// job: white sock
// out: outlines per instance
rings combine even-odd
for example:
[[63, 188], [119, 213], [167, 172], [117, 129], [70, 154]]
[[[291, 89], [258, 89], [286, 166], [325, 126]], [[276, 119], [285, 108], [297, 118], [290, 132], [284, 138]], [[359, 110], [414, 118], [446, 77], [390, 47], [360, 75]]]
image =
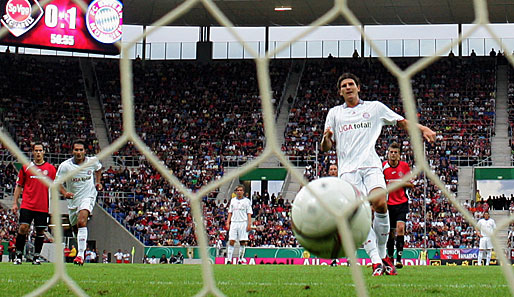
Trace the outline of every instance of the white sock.
[[390, 228], [389, 216], [388, 212], [384, 213], [385, 214], [375, 212], [375, 217], [373, 223], [373, 229], [375, 233], [377, 240], [377, 247], [380, 258], [382, 259], [386, 257], [386, 246], [388, 239]]
[[242, 259], [244, 256], [245, 251], [245, 247], [244, 245], [240, 245], [239, 250], [239, 257], [237, 258]]
[[481, 251], [480, 249], [478, 255], [478, 260], [477, 265], [480, 266], [482, 265], [483, 253], [482, 249]]
[[234, 250], [234, 246], [230, 245], [228, 245], [227, 250], [227, 259], [230, 263], [232, 260], [232, 258]]
[[490, 264], [491, 257], [492, 251], [490, 250], [488, 250], [484, 253], [486, 253], [486, 265], [489, 266]]
[[374, 231], [372, 227], [368, 233], [368, 237], [364, 243], [364, 248], [368, 255], [370, 257], [373, 264], [382, 263], [382, 261], [380, 257], [377, 249], [376, 240], [376, 236]]
[[78, 244], [78, 254], [76, 254], [84, 259], [84, 251], [86, 250], [88, 233], [87, 227], [80, 227], [82, 228], [78, 228], [77, 238]]

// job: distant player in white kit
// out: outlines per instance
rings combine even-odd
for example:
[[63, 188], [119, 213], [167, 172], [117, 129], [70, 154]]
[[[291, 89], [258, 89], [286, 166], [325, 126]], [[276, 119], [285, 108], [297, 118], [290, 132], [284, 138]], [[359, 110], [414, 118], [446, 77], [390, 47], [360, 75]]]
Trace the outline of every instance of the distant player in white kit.
[[[360, 86], [360, 79], [352, 73], [344, 73], [338, 80], [337, 87], [340, 96], [344, 98], [345, 103], [330, 109], [327, 115], [321, 149], [323, 151], [329, 151], [335, 145], [338, 162], [338, 177], [354, 185], [363, 193], [369, 195], [377, 191], [381, 192], [378, 198], [371, 201], [375, 214], [373, 224], [367, 239], [364, 244], [365, 249], [372, 260], [374, 276], [386, 274], [395, 275], [396, 270], [391, 261], [386, 255], [386, 245], [388, 238], [390, 226], [386, 200], [386, 186], [382, 169], [382, 164], [375, 150], [375, 145], [384, 125], [397, 125], [406, 130], [409, 122], [379, 101], [363, 101], [359, 98]], [[427, 142], [435, 141], [436, 133], [427, 127], [417, 124]]]
[[229, 231], [229, 244], [227, 248], [227, 263], [231, 263], [233, 254], [235, 241], [240, 242], [239, 254], [238, 259], [240, 260], [244, 255], [244, 248], [247, 243], [252, 221], [251, 216], [253, 213], [250, 199], [244, 197], [244, 186], [238, 185], [235, 190], [236, 197], [231, 199], [228, 211], [228, 217], [226, 223], [226, 227]]
[[477, 230], [477, 234], [480, 238], [478, 258], [478, 265], [481, 266], [484, 255], [486, 256], [486, 265], [489, 266], [493, 247], [490, 236], [496, 228], [496, 225], [494, 219], [490, 218], [489, 212], [485, 211], [482, 218], [480, 219], [477, 224], [481, 231]]
[[102, 189], [101, 180], [101, 171], [102, 165], [96, 157], [86, 157], [86, 146], [84, 140], [75, 140], [72, 145], [72, 151], [73, 157], [65, 161], [59, 166], [56, 179], [77, 168], [82, 164], [91, 161], [90, 165], [78, 172], [65, 182], [66, 187], [61, 185], [60, 193], [67, 199], [70, 223], [77, 237], [78, 245], [78, 254], [74, 260], [74, 264], [83, 265], [84, 261], [84, 252], [86, 249], [88, 233], [87, 226], [88, 219], [92, 212], [96, 201], [97, 191]]

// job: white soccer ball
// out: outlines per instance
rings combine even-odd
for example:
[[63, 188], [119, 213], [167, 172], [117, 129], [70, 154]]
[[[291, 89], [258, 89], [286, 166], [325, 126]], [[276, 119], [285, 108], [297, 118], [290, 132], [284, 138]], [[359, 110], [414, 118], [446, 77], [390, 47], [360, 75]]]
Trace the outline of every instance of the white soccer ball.
[[[344, 243], [338, 232], [336, 218], [323, 208], [314, 195], [305, 187], [298, 192], [292, 205], [292, 227], [298, 241], [302, 246], [310, 252], [319, 257], [327, 259], [333, 259], [345, 256], [343, 245]], [[309, 183], [309, 187], [313, 191], [332, 209], [338, 213], [342, 213], [353, 202], [357, 200], [363, 200], [363, 196], [354, 186], [347, 182], [335, 177], [328, 177], [315, 180]], [[355, 248], [359, 247], [366, 239], [371, 227], [371, 209], [368, 202], [364, 202], [348, 216], [353, 238], [355, 244]]]

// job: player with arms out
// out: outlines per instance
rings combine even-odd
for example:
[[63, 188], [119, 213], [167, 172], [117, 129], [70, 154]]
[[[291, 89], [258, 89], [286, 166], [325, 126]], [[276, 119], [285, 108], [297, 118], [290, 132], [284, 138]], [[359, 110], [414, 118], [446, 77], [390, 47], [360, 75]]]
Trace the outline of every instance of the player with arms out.
[[251, 202], [249, 199], [244, 197], [244, 186], [238, 185], [235, 189], [236, 197], [232, 198], [229, 205], [228, 216], [226, 223], [226, 227], [229, 231], [229, 244], [227, 248], [227, 263], [231, 263], [234, 250], [235, 241], [238, 241], [240, 245], [238, 259], [241, 260], [244, 255], [244, 248], [247, 244], [249, 232], [251, 231], [251, 226], [252, 220], [251, 215], [253, 214]]
[[78, 265], [83, 265], [84, 261], [84, 253], [86, 249], [88, 233], [87, 226], [88, 219], [92, 212], [96, 201], [97, 191], [102, 189], [101, 180], [101, 171], [102, 165], [96, 157], [86, 157], [86, 148], [85, 141], [81, 140], [75, 140], [72, 145], [72, 151], [73, 157], [63, 162], [59, 167], [57, 173], [58, 178], [77, 168], [84, 163], [91, 162], [87, 167], [81, 170], [65, 182], [66, 187], [60, 185], [60, 193], [67, 199], [70, 223], [77, 237], [78, 245], [78, 253], [73, 262]]
[[[396, 268], [402, 268], [403, 266], [402, 262], [401, 262], [404, 244], [405, 224], [409, 210], [409, 198], [407, 188], [412, 188], [415, 186], [410, 182], [406, 182], [403, 187], [389, 193], [387, 199], [387, 207], [389, 212], [390, 224], [390, 231], [387, 243], [387, 252], [388, 260], [392, 262], [394, 255], [395, 240], [397, 253], [396, 262]], [[394, 142], [389, 145], [387, 155], [387, 160], [383, 164], [383, 173], [387, 184], [398, 182], [406, 175], [410, 174], [410, 166], [405, 162], [400, 160], [401, 155], [400, 146], [398, 143]]]
[[[385, 273], [392, 275], [396, 274], [396, 269], [386, 256], [386, 245], [389, 233], [389, 214], [387, 209], [386, 194], [385, 190], [386, 186], [380, 160], [375, 150], [375, 146], [383, 125], [396, 125], [406, 130], [409, 122], [379, 101], [364, 101], [359, 98], [360, 86], [360, 80], [355, 74], [345, 73], [338, 78], [337, 87], [340, 96], [344, 98], [345, 103], [331, 108], [327, 115], [321, 147], [322, 151], [328, 151], [335, 146], [338, 162], [338, 177], [354, 185], [362, 192], [370, 195], [378, 191], [379, 196], [371, 202], [375, 213], [373, 225], [364, 244], [365, 249], [372, 260], [374, 277]], [[436, 133], [426, 126], [418, 124], [418, 127], [427, 141], [435, 141]]]
[[30, 224], [34, 221], [34, 226], [36, 230], [35, 247], [35, 253], [33, 259], [32, 264], [37, 265], [41, 265], [39, 257], [44, 241], [44, 233], [48, 225], [49, 201], [49, 192], [48, 188], [44, 183], [40, 181], [41, 177], [35, 174], [36, 171], [54, 181], [56, 174], [56, 170], [54, 166], [44, 160], [44, 145], [40, 142], [35, 142], [32, 146], [33, 161], [27, 165], [23, 165], [19, 172], [14, 193], [14, 200], [12, 208], [12, 212], [16, 214], [18, 210], [19, 197], [23, 190], [19, 221], [19, 227], [16, 239], [16, 258], [13, 263], [16, 265], [22, 264], [23, 251], [29, 231]]
[[479, 247], [478, 261], [477, 265], [481, 266], [484, 255], [486, 256], [486, 265], [489, 266], [493, 247], [492, 242], [490, 236], [496, 228], [496, 225], [494, 219], [490, 218], [490, 214], [487, 210], [483, 215], [483, 217], [478, 221], [477, 225], [480, 229], [480, 231], [477, 230], [477, 234], [480, 238]]

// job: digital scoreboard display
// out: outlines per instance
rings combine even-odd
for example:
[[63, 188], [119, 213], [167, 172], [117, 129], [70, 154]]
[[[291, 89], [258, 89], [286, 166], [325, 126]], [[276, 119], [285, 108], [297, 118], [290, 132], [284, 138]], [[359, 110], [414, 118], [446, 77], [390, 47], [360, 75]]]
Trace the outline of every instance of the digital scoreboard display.
[[87, 11], [82, 11], [79, 5], [71, 0], [55, 0], [47, 2], [42, 6], [38, 0], [0, 0], [0, 29], [9, 31], [0, 38], [0, 44], [27, 47], [83, 52], [88, 52], [114, 55], [119, 54], [119, 49], [113, 44], [122, 38], [123, 2], [116, 0], [82, 0], [87, 6]]

